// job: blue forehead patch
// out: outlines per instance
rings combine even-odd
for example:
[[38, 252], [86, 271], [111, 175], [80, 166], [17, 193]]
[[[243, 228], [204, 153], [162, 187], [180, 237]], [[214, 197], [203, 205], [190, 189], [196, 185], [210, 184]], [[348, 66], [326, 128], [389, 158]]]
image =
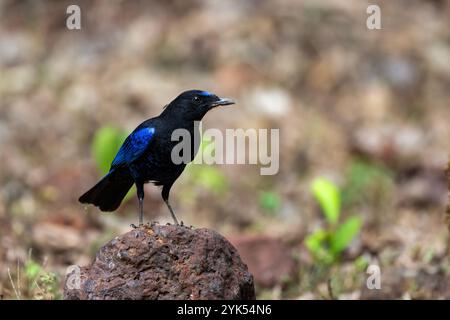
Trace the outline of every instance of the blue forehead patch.
[[209, 96], [213, 96], [213, 94], [209, 92], [205, 91], [200, 91], [199, 95], [207, 97]]

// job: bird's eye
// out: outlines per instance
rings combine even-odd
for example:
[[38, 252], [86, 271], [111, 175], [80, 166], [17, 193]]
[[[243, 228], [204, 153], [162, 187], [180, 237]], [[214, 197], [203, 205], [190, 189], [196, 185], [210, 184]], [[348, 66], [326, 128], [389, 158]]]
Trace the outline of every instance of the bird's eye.
[[194, 102], [197, 102], [201, 99], [197, 96], [194, 96], [193, 99]]

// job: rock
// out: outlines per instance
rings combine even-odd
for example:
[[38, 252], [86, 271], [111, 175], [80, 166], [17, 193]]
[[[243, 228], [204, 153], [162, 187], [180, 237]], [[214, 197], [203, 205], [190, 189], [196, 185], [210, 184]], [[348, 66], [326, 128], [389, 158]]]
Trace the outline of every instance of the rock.
[[[92, 264], [87, 267], [75, 268], [67, 275], [64, 287], [64, 298], [72, 300], [81, 299], [193, 299], [255, 299], [253, 277], [239, 256], [235, 248], [223, 237], [214, 231], [207, 229], [192, 229], [182, 226], [164, 225], [153, 225], [140, 227], [117, 237], [105, 245], [97, 252], [96, 257]], [[77, 270], [79, 277], [75, 278]]]
[[33, 244], [39, 248], [44, 250], [61, 251], [67, 251], [79, 249], [83, 247], [86, 244], [81, 233], [76, 229], [72, 227], [54, 223], [48, 222], [42, 222], [36, 224], [33, 228], [32, 234], [32, 238]]

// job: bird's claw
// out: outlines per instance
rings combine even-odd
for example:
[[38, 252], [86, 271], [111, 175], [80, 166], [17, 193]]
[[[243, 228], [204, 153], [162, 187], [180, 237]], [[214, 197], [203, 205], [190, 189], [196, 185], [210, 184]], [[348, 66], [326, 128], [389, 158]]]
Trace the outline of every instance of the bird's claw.
[[134, 228], [132, 229], [137, 229], [138, 227], [134, 224], [132, 224], [134, 223], [130, 224], [130, 227]]
[[173, 224], [169, 222], [166, 223], [166, 226], [171, 226], [171, 225], [184, 227], [185, 226], [182, 220], [180, 223], [173, 223]]
[[157, 221], [151, 221], [153, 222], [149, 222], [146, 224], [150, 227], [152, 227], [160, 223]]

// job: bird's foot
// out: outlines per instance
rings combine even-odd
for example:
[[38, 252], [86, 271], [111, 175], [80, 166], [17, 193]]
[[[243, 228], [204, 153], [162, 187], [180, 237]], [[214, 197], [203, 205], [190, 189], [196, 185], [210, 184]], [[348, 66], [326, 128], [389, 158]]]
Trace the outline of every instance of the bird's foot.
[[149, 222], [148, 221], [147, 226], [152, 227], [160, 223], [157, 221], [151, 221], [153, 222]]
[[183, 221], [181, 221], [180, 224], [180, 226], [188, 229], [192, 229], [195, 227], [191, 225], [190, 226], [186, 225], [185, 225]]
[[192, 229], [194, 227], [192, 226], [189, 227], [185, 225], [183, 221], [180, 221], [180, 223], [173, 223], [173, 224], [169, 222], [166, 223], [166, 226], [171, 226], [171, 225], [183, 227], [190, 228]]
[[131, 227], [134, 229], [139, 228], [134, 224], [130, 224], [130, 228]]

